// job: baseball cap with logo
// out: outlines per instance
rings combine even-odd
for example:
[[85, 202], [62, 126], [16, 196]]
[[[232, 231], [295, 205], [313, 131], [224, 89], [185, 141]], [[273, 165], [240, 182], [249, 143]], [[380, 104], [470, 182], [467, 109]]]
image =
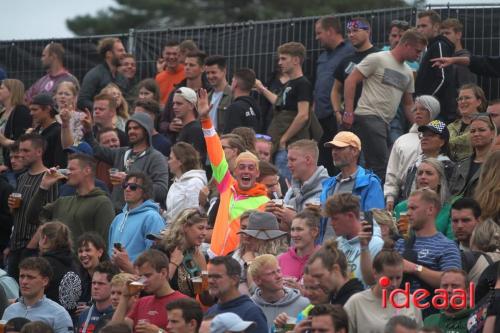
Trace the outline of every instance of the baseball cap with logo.
[[347, 131], [341, 131], [329, 142], [327, 142], [323, 145], [326, 147], [339, 147], [341, 148], [350, 146], [357, 149], [357, 150], [361, 150], [361, 142], [358, 136], [357, 137], [354, 133]]
[[427, 124], [428, 125], [423, 125], [418, 127], [418, 131], [421, 132], [429, 131], [439, 135], [447, 142], [449, 139], [450, 134], [445, 123], [439, 120], [434, 120]]

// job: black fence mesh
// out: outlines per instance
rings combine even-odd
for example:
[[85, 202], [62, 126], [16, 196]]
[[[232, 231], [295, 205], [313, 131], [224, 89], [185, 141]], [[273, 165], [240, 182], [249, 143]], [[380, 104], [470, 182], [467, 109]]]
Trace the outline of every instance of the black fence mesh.
[[[128, 49], [137, 57], [138, 73], [139, 78], [153, 77], [155, 73], [155, 63], [163, 44], [170, 39], [180, 40], [193, 39], [207, 54], [221, 54], [228, 58], [228, 73], [242, 67], [249, 67], [255, 70], [258, 77], [264, 80], [270, 76], [275, 67], [277, 46], [288, 41], [300, 41], [305, 45], [308, 51], [304, 69], [305, 75], [314, 81], [315, 61], [321, 51], [319, 44], [315, 39], [315, 22], [319, 17], [305, 17], [292, 19], [241, 23], [196, 27], [175, 28], [160, 30], [131, 30], [129, 34], [119, 35]], [[28, 87], [45, 73], [40, 66], [40, 56], [43, 48], [48, 42], [55, 41], [62, 43], [66, 50], [66, 67], [81, 80], [85, 73], [99, 61], [95, 46], [102, 36], [57, 39], [8, 41], [0, 41], [0, 66], [6, 69], [9, 77], [20, 78]], [[441, 7], [430, 6], [441, 14], [443, 18], [456, 17], [464, 24], [463, 45], [474, 54], [485, 55], [500, 55], [500, 4], [479, 6], [457, 5]], [[390, 22], [395, 19], [403, 19], [415, 25], [417, 9], [412, 7], [339, 14], [344, 23], [350, 17], [359, 16], [368, 18], [372, 25], [372, 40], [376, 46], [382, 46], [386, 41]], [[499, 80], [482, 78], [480, 82], [489, 98], [500, 98], [500, 87]]]

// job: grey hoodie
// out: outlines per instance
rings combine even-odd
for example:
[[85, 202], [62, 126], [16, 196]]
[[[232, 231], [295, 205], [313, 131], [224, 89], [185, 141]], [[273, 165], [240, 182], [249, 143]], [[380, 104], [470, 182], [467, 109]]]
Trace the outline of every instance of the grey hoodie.
[[[165, 201], [168, 189], [168, 169], [165, 157], [151, 146], [153, 122], [151, 118], [145, 113], [136, 113], [126, 122], [126, 129], [129, 122], [134, 121], [144, 128], [148, 134], [148, 142], [150, 146], [132, 162], [126, 163], [131, 153], [132, 149], [128, 147], [112, 148], [103, 147], [95, 140], [94, 135], [90, 132], [85, 134], [84, 140], [92, 146], [96, 158], [103, 161], [124, 172], [142, 172], [146, 174], [151, 178], [153, 183], [154, 201], [164, 203]], [[114, 186], [111, 195], [111, 199], [114, 205], [116, 211], [120, 211], [124, 205], [123, 189], [119, 186]]]
[[318, 166], [315, 172], [308, 180], [303, 183], [296, 179], [292, 179], [292, 184], [285, 195], [284, 200], [287, 205], [290, 205], [298, 212], [302, 211], [305, 207], [305, 203], [311, 203], [315, 202], [319, 203], [320, 199], [320, 195], [322, 191], [322, 182], [329, 178], [327, 169], [322, 166]]
[[251, 298], [257, 305], [261, 308], [265, 315], [267, 320], [269, 331], [273, 325], [275, 318], [281, 313], [285, 312], [288, 316], [292, 317], [296, 317], [304, 308], [310, 304], [310, 301], [306, 298], [301, 296], [299, 290], [290, 288], [284, 287], [285, 295], [283, 298], [274, 303], [270, 303], [263, 299], [261, 295], [261, 289], [257, 288], [254, 294]]

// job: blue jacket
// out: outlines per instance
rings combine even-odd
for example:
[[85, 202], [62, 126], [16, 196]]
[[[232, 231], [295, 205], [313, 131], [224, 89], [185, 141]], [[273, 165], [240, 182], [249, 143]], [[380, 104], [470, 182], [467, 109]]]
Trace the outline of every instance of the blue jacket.
[[[361, 211], [367, 211], [376, 208], [382, 209], [385, 207], [384, 196], [380, 180], [372, 171], [368, 171], [359, 165], [355, 177], [355, 182], [352, 194], [356, 195], [360, 197]], [[337, 175], [326, 180], [322, 184], [322, 191], [320, 197], [320, 201], [322, 206], [324, 205], [328, 197], [333, 194], [333, 192], [337, 183]], [[327, 219], [323, 217], [321, 225], [320, 235], [325, 234]], [[318, 238], [322, 240], [322, 235]]]
[[114, 243], [120, 243], [126, 250], [131, 261], [134, 262], [137, 256], [152, 245], [152, 241], [146, 239], [146, 235], [151, 233], [155, 234], [160, 232], [165, 226], [164, 220], [159, 213], [159, 206], [151, 200], [147, 200], [137, 207], [129, 211], [126, 204], [121, 213], [115, 217], [111, 225], [109, 233], [108, 252], [111, 257]]
[[268, 327], [267, 320], [261, 308], [252, 301], [249, 296], [245, 295], [240, 296], [223, 304], [218, 303], [209, 308], [206, 315], [216, 315], [221, 313], [232, 312], [238, 315], [243, 320], [248, 321], [252, 321], [256, 323], [254, 326], [246, 330], [245, 332], [252, 333], [262, 333], [268, 332]]

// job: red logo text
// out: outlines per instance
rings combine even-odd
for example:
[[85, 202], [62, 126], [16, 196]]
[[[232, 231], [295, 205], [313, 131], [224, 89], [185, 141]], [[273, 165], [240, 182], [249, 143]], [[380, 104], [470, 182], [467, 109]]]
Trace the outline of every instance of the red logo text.
[[379, 278], [379, 284], [382, 288], [382, 307], [387, 308], [387, 302], [389, 302], [391, 306], [397, 309], [406, 308], [410, 308], [410, 301], [414, 306], [415, 308], [424, 309], [428, 308], [431, 306], [436, 309], [446, 309], [450, 307], [457, 310], [475, 307], [475, 286], [473, 282], [470, 283], [468, 290], [460, 289], [453, 289], [450, 294], [446, 289], [439, 288], [434, 290], [434, 294], [430, 300], [431, 293], [425, 289], [417, 289], [410, 293], [410, 283], [406, 282], [403, 289], [398, 288], [391, 290], [387, 289], [390, 285], [390, 280], [386, 277]]

